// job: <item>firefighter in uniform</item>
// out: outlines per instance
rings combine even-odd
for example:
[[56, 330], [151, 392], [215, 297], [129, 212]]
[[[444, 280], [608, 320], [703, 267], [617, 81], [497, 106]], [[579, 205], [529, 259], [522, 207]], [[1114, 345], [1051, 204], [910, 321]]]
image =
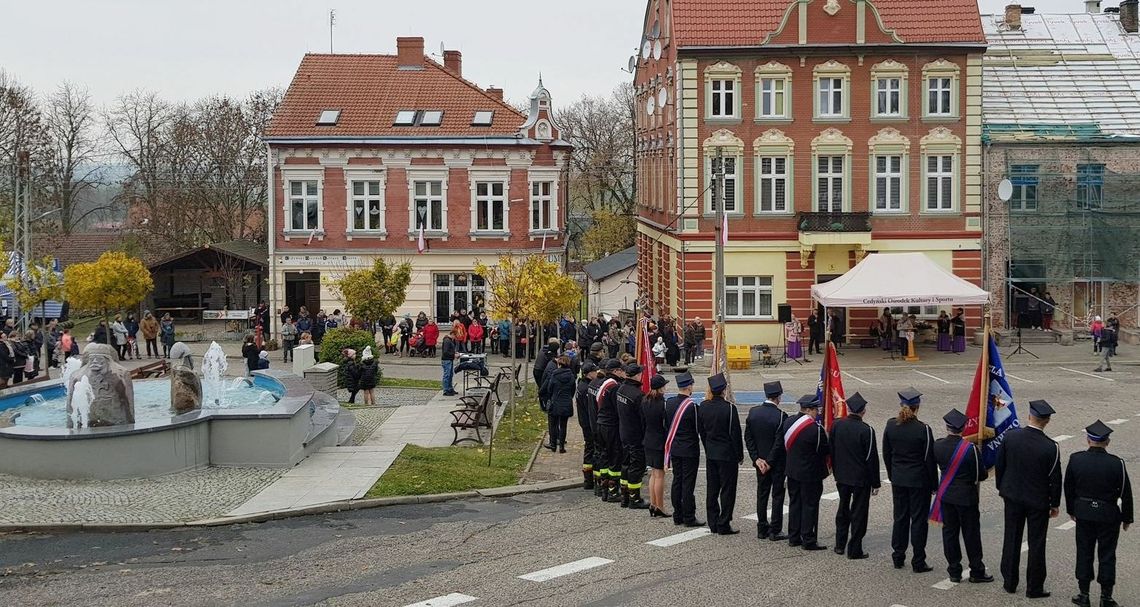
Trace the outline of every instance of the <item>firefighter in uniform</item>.
[[[765, 400], [762, 405], [750, 409], [747, 416], [744, 434], [745, 444], [751, 461], [756, 470], [757, 480], [756, 506], [757, 510], [757, 538], [778, 541], [786, 540], [787, 536], [782, 533], [785, 486], [784, 469], [772, 467], [767, 473], [761, 471], [761, 462], [767, 463], [774, 442], [779, 436], [779, 428], [788, 416], [778, 408], [783, 391], [780, 381], [764, 383]], [[771, 500], [771, 511], [769, 519], [768, 510], [769, 496]]]
[[1127, 530], [1133, 521], [1133, 504], [1131, 487], [1124, 460], [1107, 452], [1111, 428], [1098, 420], [1086, 428], [1089, 450], [1071, 454], [1064, 476], [1064, 493], [1067, 513], [1076, 523], [1076, 574], [1080, 593], [1071, 600], [1074, 604], [1084, 607], [1091, 607], [1089, 593], [1094, 571], [1094, 553], [1098, 564], [1096, 578], [1101, 588], [1100, 607], [1115, 607], [1119, 604], [1112, 598], [1116, 569], [1116, 549], [1121, 529]]
[[830, 450], [827, 434], [815, 419], [820, 403], [815, 394], [802, 396], [797, 402], [801, 412], [787, 418], [780, 428], [779, 435], [774, 442], [767, 464], [763, 465], [763, 471], [782, 468], [786, 475], [790, 506], [788, 520], [789, 546], [802, 547], [809, 551], [823, 550], [827, 547], [818, 544], [818, 519], [824, 479], [828, 476], [827, 460]]
[[601, 458], [602, 474], [606, 476], [602, 500], [608, 502], [620, 502], [621, 496], [619, 487], [623, 485], [621, 474], [623, 455], [620, 437], [619, 420], [615, 397], [619, 386], [625, 376], [620, 362], [611, 358], [605, 365], [609, 375], [599, 387], [597, 396], [598, 424], [599, 449]]
[[1058, 516], [1062, 489], [1062, 477], [1059, 446], [1043, 432], [1054, 410], [1044, 399], [1029, 402], [1030, 413], [1028, 426], [1007, 432], [999, 449], [995, 468], [996, 484], [1004, 503], [1004, 534], [1001, 565], [1004, 589], [1011, 594], [1016, 592], [1019, 581], [1020, 558], [1023, 533], [1027, 530], [1028, 550], [1026, 576], [1028, 598], [1046, 598], [1051, 594], [1043, 589], [1046, 576], [1046, 543], [1049, 519]]
[[944, 552], [948, 565], [947, 571], [952, 582], [960, 584], [963, 572], [961, 544], [964, 544], [970, 569], [968, 579], [970, 583], [988, 583], [993, 581], [993, 576], [988, 574], [984, 562], [980, 526], [979, 491], [980, 483], [989, 476], [982, 462], [979, 448], [962, 437], [968, 418], [957, 409], [953, 409], [943, 417], [948, 435], [934, 442], [934, 454], [942, 473], [938, 491], [937, 505], [942, 522], [942, 540]]
[[700, 456], [700, 445], [697, 422], [697, 404], [692, 398], [694, 379], [689, 372], [678, 375], [675, 379], [679, 393], [667, 399], [665, 408], [666, 422], [666, 466], [672, 468], [673, 476], [670, 493], [674, 524], [689, 527], [701, 527], [706, 523], [696, 518], [695, 501], [695, 488]]
[[624, 368], [625, 380], [617, 389], [614, 396], [619, 419], [619, 433], [622, 446], [623, 463], [622, 470], [621, 504], [623, 508], [646, 509], [650, 506], [641, 496], [641, 490], [646, 468], [645, 452], [643, 443], [644, 439], [645, 422], [642, 409], [643, 396], [641, 382], [642, 367], [636, 363], [631, 363]]
[[834, 552], [853, 560], [868, 558], [862, 543], [867, 531], [870, 497], [877, 494], [881, 485], [879, 466], [879, 457], [875, 432], [863, 419], [867, 403], [857, 391], [846, 399], [848, 414], [846, 418], [836, 420], [831, 430], [830, 441], [833, 471], [839, 495], [839, 502], [836, 518], [836, 542]]
[[889, 480], [892, 484], [893, 524], [891, 543], [893, 564], [897, 570], [905, 566], [908, 538], [913, 550], [911, 563], [914, 573], [924, 573], [934, 570], [926, 561], [926, 546], [928, 537], [931, 497], [937, 486], [937, 465], [933, 453], [933, 435], [929, 426], [917, 418], [922, 394], [912, 387], [899, 391], [900, 409], [896, 417], [889, 419], [884, 430], [883, 447], [883, 458]]
[[710, 397], [699, 404], [698, 429], [706, 454], [706, 480], [707, 486], [706, 511], [709, 528], [714, 533], [728, 536], [739, 532], [730, 525], [735, 503], [739, 465], [743, 462], [744, 452], [741, 427], [737, 407], [723, 398], [727, 385], [725, 374], [717, 374], [708, 379]]
[[582, 366], [582, 373], [578, 379], [575, 396], [578, 422], [582, 431], [584, 442], [582, 463], [583, 489], [590, 490], [595, 488], [594, 455], [594, 429], [596, 409], [589, 395], [589, 387], [598, 375], [598, 369], [594, 362], [586, 361]]
[[[592, 439], [592, 451], [588, 454], [591, 462], [593, 479], [594, 483], [593, 488], [595, 496], [600, 498], [605, 495], [607, 476], [603, 476], [604, 460], [600, 431], [598, 427], [598, 394], [602, 385], [608, 377], [604, 361], [597, 365], [595, 377], [589, 382], [586, 392], [588, 416]], [[584, 452], [584, 459], [588, 456]]]

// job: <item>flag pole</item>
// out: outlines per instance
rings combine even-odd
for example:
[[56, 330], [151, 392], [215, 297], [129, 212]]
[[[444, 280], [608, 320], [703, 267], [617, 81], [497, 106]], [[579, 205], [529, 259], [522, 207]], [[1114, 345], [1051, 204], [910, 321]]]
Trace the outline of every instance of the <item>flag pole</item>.
[[990, 366], [989, 356], [990, 350], [989, 346], [990, 340], [990, 307], [986, 303], [983, 307], [983, 346], [981, 362], [981, 371], [978, 375], [979, 387], [979, 407], [977, 435], [975, 441], [980, 448], [985, 441], [986, 419], [990, 400], [989, 391]]

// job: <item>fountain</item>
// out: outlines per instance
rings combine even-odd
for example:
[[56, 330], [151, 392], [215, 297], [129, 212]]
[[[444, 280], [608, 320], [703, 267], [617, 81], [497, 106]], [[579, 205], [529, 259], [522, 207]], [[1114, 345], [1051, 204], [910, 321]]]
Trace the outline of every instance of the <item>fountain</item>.
[[176, 360], [172, 366], [170, 376], [170, 412], [174, 415], [184, 414], [201, 408], [203, 392], [201, 380], [194, 371], [193, 359], [189, 347], [181, 342], [176, 342], [171, 349], [171, 356]]
[[207, 402], [211, 402], [216, 406], [220, 405], [225, 390], [224, 381], [225, 374], [228, 368], [228, 362], [221, 346], [216, 342], [212, 342], [202, 359], [202, 368], [203, 392]]
[[89, 381], [88, 377], [84, 376], [69, 389], [69, 401], [71, 404], [71, 415], [69, 427], [81, 428], [89, 425], [90, 421], [91, 405], [94, 399], [94, 392]]
[[89, 410], [84, 419], [84, 427], [95, 427], [131, 424], [135, 421], [133, 384], [126, 369], [115, 362], [117, 354], [113, 348], [106, 344], [95, 343], [88, 346], [82, 356], [82, 366], [71, 373], [65, 386], [68, 396], [67, 406], [68, 414], [67, 424], [71, 429], [73, 422], [74, 399], [76, 395], [75, 384], [81, 380], [87, 380], [92, 396], [88, 404]]

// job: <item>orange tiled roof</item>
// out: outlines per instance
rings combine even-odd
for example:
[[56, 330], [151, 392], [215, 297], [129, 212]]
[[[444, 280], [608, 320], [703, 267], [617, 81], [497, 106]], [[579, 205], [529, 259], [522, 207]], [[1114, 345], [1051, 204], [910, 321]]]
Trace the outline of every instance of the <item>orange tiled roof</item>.
[[[758, 45], [768, 34], [776, 31], [785, 12], [795, 0], [673, 0], [673, 31], [678, 47]], [[914, 0], [875, 0], [869, 3], [877, 8], [886, 28], [894, 30], [906, 43], [985, 43], [976, 0], [940, 0], [936, 2], [922, 2]], [[845, 6], [849, 4], [848, 0], [841, 0]]]
[[[266, 138], [283, 137], [484, 136], [514, 136], [526, 118], [509, 105], [493, 97], [475, 85], [425, 57], [422, 70], [398, 69], [397, 55], [331, 54], [306, 54], [265, 134]], [[441, 126], [392, 126], [399, 110], [444, 110]], [[336, 126], [316, 126], [317, 118], [324, 109], [339, 109], [341, 113]], [[474, 111], [494, 110], [491, 126], [471, 126]]]

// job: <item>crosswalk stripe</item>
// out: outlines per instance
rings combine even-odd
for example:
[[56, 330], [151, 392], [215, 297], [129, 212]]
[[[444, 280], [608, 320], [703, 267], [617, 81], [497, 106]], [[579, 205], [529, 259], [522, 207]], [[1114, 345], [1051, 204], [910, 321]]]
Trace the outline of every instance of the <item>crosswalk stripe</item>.
[[821, 496], [821, 499], [826, 500], [833, 501], [838, 500], [840, 496], [838, 492], [831, 492], [833, 493], [828, 493]]
[[477, 597], [467, 595], [459, 593], [452, 593], [408, 605], [405, 607], [451, 607], [467, 603], [478, 600]]
[[1108, 424], [1115, 425], [1119, 425], [1125, 423], [1130, 420], [1124, 419], [1117, 419], [1107, 422]]
[[930, 374], [914, 369], [911, 370], [916, 373], [941, 382], [945, 384], [951, 384], [951, 382]]
[[598, 557], [589, 557], [583, 559], [518, 576], [518, 578], [535, 582], [541, 582], [599, 567], [612, 563], [612, 560]]
[[1024, 542], [1021, 546], [1021, 552], [1026, 552], [1030, 549], [1029, 548], [1028, 542]]
[[1068, 530], [1073, 528], [1077, 525], [1075, 521], [1068, 521], [1058, 526], [1054, 527], [1059, 530]]
[[[748, 515], [741, 517], [746, 520], [758, 521], [758, 513], [753, 513]], [[785, 515], [789, 514], [790, 510], [789, 506], [784, 506], [782, 509], [783, 514]], [[769, 517], [771, 514], [771, 508], [768, 511]]]
[[1115, 380], [1102, 375], [1098, 375], [1065, 367], [1057, 367], [1059, 369], [1083, 375], [1110, 382], [1114, 382]]
[[959, 585], [948, 578], [937, 583], [932, 585], [933, 588], [941, 590], [949, 590]]
[[669, 547], [708, 535], [711, 535], [711, 531], [707, 528], [698, 528], [684, 532], [647, 542], [647, 544], [659, 547]]
[[1053, 438], [1053, 440], [1057, 442], [1062, 442], [1070, 439], [1074, 437], [1071, 435], [1059, 435]]

